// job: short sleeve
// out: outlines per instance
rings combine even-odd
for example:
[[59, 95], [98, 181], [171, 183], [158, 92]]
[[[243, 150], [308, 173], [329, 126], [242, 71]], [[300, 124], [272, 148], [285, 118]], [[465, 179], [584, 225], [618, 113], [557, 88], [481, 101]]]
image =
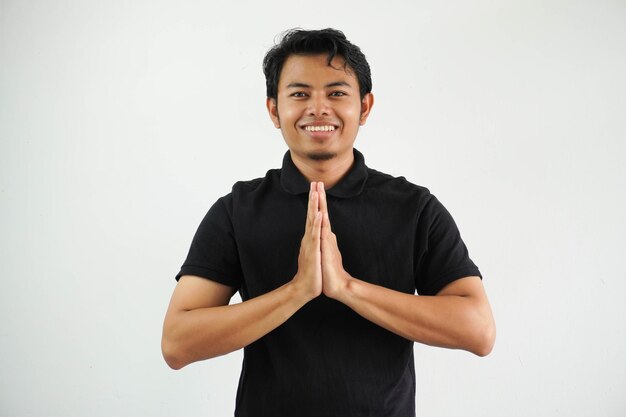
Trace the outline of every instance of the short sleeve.
[[416, 276], [416, 289], [419, 295], [435, 295], [448, 284], [458, 279], [469, 276], [482, 276], [478, 268], [470, 258], [467, 248], [462, 239], [456, 224], [448, 211], [433, 195], [424, 208], [419, 222], [418, 231], [419, 246], [423, 249], [420, 254]]
[[199, 226], [191, 244], [188, 255], [180, 271], [176, 276], [177, 281], [184, 275], [194, 275], [209, 279], [228, 286], [239, 288], [242, 280], [242, 273], [231, 218], [227, 210], [226, 203], [227, 196], [218, 200], [210, 209]]

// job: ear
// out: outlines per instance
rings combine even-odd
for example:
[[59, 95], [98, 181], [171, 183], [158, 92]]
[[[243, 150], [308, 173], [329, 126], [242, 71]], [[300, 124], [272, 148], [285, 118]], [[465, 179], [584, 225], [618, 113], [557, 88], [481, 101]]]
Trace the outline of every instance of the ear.
[[359, 122], [361, 126], [364, 125], [369, 115], [374, 103], [374, 97], [372, 93], [367, 93], [363, 98], [361, 104], [361, 115], [360, 120]]
[[270, 117], [273, 123], [276, 128], [280, 128], [280, 123], [277, 106], [277, 100], [269, 97], [266, 100], [266, 106]]

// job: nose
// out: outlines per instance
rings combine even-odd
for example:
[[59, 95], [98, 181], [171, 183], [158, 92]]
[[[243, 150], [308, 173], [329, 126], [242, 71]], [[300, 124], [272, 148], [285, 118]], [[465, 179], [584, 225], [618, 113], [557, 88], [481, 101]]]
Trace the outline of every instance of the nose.
[[330, 104], [328, 98], [325, 94], [319, 94], [311, 97], [308, 104], [307, 114], [310, 116], [319, 117], [323, 116], [327, 116], [331, 113]]

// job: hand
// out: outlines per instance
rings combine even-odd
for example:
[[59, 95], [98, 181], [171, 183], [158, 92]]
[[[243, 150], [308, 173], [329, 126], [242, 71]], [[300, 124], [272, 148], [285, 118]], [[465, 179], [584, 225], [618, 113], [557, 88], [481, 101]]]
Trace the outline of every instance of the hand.
[[292, 282], [299, 284], [298, 288], [302, 289], [308, 298], [312, 299], [320, 295], [322, 291], [321, 233], [322, 213], [319, 209], [319, 204], [320, 196], [317, 188], [317, 183], [313, 182], [310, 189], [305, 231], [301, 243], [298, 261], [298, 270]]
[[328, 212], [326, 195], [323, 184], [318, 182], [319, 204], [320, 210], [322, 214], [321, 235], [321, 256], [323, 288], [323, 293], [330, 298], [338, 298], [344, 291], [350, 277], [343, 267], [341, 254], [338, 247], [336, 235], [332, 231]]

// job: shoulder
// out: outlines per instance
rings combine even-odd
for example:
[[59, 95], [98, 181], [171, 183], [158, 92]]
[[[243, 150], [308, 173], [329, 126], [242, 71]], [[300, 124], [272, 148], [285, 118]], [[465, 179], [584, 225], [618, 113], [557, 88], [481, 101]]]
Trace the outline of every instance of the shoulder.
[[368, 179], [364, 190], [367, 200], [373, 204], [379, 204], [391, 209], [396, 213], [401, 213], [405, 216], [412, 216], [422, 224], [426, 224], [431, 223], [442, 216], [449, 216], [449, 212], [440, 201], [427, 187], [415, 184], [409, 181], [403, 176], [395, 177], [368, 167]]
[[267, 171], [266, 176], [247, 180], [242, 180], [235, 183], [232, 188], [231, 194], [239, 194], [252, 193], [267, 185], [269, 185], [276, 181], [279, 177], [280, 173], [280, 169], [271, 169]]
[[413, 183], [409, 181], [403, 176], [395, 177], [368, 167], [368, 180], [365, 188], [369, 194], [391, 198], [418, 201], [420, 201], [425, 204], [431, 200], [435, 199], [428, 188]]
[[280, 186], [280, 169], [269, 169], [265, 176], [247, 180], [237, 181], [232, 187], [231, 192], [218, 199], [231, 211], [233, 204], [241, 204], [241, 203], [251, 199], [256, 199], [261, 196], [265, 196], [269, 194], [278, 187]]

